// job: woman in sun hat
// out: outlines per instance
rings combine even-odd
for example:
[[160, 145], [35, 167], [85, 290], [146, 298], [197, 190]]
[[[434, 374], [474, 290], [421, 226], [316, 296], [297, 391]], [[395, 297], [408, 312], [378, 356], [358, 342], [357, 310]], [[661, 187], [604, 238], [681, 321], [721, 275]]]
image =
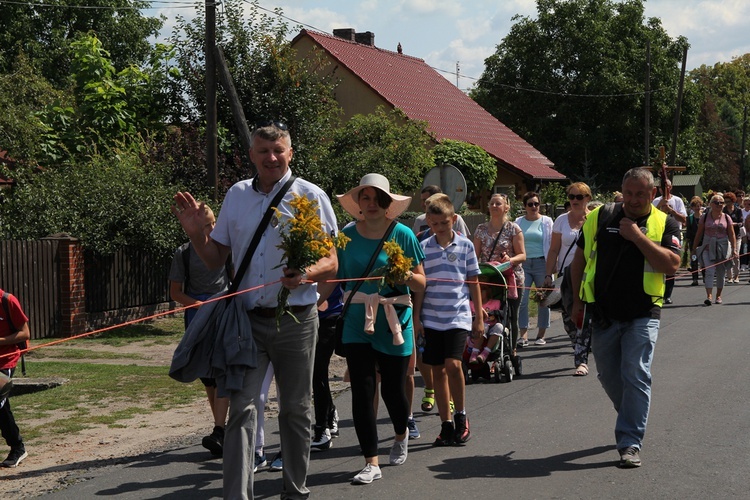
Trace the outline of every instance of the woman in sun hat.
[[[424, 256], [418, 241], [410, 228], [400, 223], [396, 224], [387, 240], [398, 243], [406, 258], [411, 258], [413, 267], [401, 284], [380, 286], [377, 280], [359, 280], [393, 220], [406, 210], [412, 198], [391, 193], [388, 179], [381, 174], [371, 173], [363, 176], [358, 186], [337, 197], [343, 208], [357, 220], [342, 231], [350, 240], [345, 249], [338, 251], [338, 279], [350, 279], [344, 285], [345, 299], [358, 282], [362, 283], [344, 314], [343, 344], [351, 383], [353, 421], [366, 466], [351, 480], [357, 484], [367, 484], [382, 477], [378, 457], [378, 438], [374, 403], [378, 372], [381, 380], [381, 393], [393, 425], [395, 439], [390, 455], [390, 465], [401, 465], [406, 461], [408, 446], [407, 422], [411, 411], [411, 403], [404, 392], [407, 371], [414, 348], [410, 290], [422, 291], [425, 287], [425, 275], [421, 264]], [[377, 270], [387, 264], [386, 252], [381, 249], [372, 267]], [[393, 307], [398, 317], [387, 318], [385, 311]], [[321, 291], [321, 298], [325, 297], [327, 288]]]

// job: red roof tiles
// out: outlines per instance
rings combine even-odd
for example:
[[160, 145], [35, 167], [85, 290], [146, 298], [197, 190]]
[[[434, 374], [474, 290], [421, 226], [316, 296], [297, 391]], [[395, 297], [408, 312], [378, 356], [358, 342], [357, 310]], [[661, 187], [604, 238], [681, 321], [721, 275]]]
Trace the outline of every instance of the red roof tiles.
[[309, 30], [302, 30], [298, 37], [309, 36], [332, 57], [350, 70], [375, 92], [392, 105], [402, 110], [410, 119], [427, 121], [429, 129], [439, 141], [446, 138], [476, 144], [524, 177], [547, 180], [562, 180], [566, 177], [553, 168], [553, 163], [540, 152], [494, 117], [428, 65], [421, 59]]

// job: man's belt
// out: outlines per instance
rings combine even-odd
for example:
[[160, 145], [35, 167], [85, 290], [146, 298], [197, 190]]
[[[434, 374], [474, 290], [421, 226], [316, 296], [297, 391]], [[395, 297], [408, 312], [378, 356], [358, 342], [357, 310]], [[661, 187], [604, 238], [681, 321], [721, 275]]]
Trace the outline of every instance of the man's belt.
[[[257, 307], [251, 310], [251, 314], [261, 317], [268, 318], [272, 318], [276, 316], [276, 308]], [[305, 311], [312, 306], [308, 305], [300, 305], [296, 306], [290, 306], [289, 310], [294, 314], [300, 313]]]

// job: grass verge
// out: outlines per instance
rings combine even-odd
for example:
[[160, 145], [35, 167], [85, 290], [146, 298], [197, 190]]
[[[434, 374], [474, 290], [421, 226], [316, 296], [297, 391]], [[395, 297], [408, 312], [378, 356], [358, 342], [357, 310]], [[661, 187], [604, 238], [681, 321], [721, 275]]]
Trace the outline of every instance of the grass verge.
[[[13, 411], [17, 420], [22, 426], [24, 439], [32, 444], [41, 444], [54, 439], [57, 435], [75, 433], [99, 425], [106, 425], [113, 428], [129, 426], [127, 421], [137, 416], [189, 404], [198, 399], [205, 397], [202, 385], [198, 382], [189, 385], [177, 382], [168, 377], [168, 366], [138, 366], [139, 354], [120, 352], [123, 346], [135, 344], [145, 352], [155, 345], [176, 345], [183, 333], [182, 318], [164, 318], [149, 324], [137, 324], [109, 331], [95, 337], [75, 340], [69, 347], [42, 348], [27, 354], [27, 373], [32, 378], [62, 377], [70, 381], [54, 389], [12, 397]], [[91, 363], [95, 359], [123, 360], [116, 364]]]

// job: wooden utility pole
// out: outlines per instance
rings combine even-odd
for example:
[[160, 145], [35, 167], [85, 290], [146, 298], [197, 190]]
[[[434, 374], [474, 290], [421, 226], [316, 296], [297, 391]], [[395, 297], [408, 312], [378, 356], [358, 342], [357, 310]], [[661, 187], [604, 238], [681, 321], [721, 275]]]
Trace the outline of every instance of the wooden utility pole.
[[687, 52], [688, 50], [686, 46], [684, 49], [682, 63], [681, 72], [678, 90], [677, 104], [675, 113], [674, 122], [672, 143], [672, 147], [670, 155], [670, 162], [675, 164], [676, 158], [676, 153], [677, 141], [679, 126], [681, 109], [683, 97], [684, 83], [686, 68]]
[[216, 74], [215, 54], [216, 36], [216, 17], [215, 0], [205, 0], [206, 16], [205, 64], [206, 68], [205, 82], [206, 86], [206, 156], [207, 178], [208, 187], [212, 189], [214, 203], [218, 198], [218, 183], [217, 160], [218, 141], [217, 132]]
[[643, 161], [644, 165], [649, 163], [650, 153], [650, 105], [651, 99], [650, 83], [651, 61], [650, 52], [651, 48], [649, 39], [647, 42], [646, 46], [645, 87], [645, 102], [644, 106], [645, 110], [644, 137], [644, 154]]
[[234, 122], [239, 132], [241, 142], [250, 167], [251, 177], [255, 175], [255, 168], [249, 158], [249, 152], [251, 145], [251, 133], [247, 124], [243, 109], [241, 104], [224, 56], [222, 48], [217, 45], [216, 50], [217, 66], [220, 79], [222, 86], [227, 94]]

